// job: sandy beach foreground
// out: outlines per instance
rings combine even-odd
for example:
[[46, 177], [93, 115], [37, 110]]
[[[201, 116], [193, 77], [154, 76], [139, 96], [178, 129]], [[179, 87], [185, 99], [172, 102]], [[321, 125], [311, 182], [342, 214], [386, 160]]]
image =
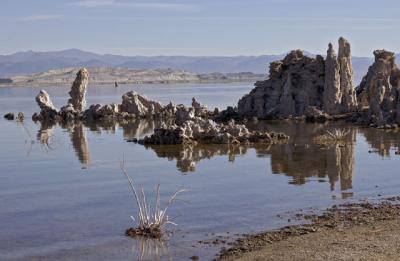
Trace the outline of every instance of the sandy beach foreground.
[[269, 231], [254, 235], [250, 235], [239, 239], [228, 249], [223, 249], [218, 260], [339, 260], [398, 260], [400, 253], [400, 206], [399, 197], [385, 199], [378, 203], [371, 203], [367, 202], [337, 206], [327, 209], [322, 215], [310, 214], [298, 214], [297, 216], [312, 222], [310, 224], [289, 226], [276, 231]]

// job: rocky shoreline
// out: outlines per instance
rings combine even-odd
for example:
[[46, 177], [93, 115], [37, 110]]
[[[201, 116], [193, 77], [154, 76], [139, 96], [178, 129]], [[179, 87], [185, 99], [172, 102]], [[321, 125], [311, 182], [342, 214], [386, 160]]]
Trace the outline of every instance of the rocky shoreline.
[[[295, 215], [296, 219], [302, 220], [307, 224], [289, 226], [273, 231], [268, 231], [253, 235], [247, 235], [234, 241], [229, 248], [223, 248], [216, 260], [310, 260], [310, 258], [314, 260], [347, 260], [353, 253], [358, 259], [367, 260], [386, 260], [398, 256], [398, 245], [395, 241], [389, 244], [386, 240], [395, 236], [398, 243], [398, 238], [400, 211], [400, 197], [392, 197], [375, 202], [349, 203], [331, 207], [321, 214], [308, 214], [300, 213]], [[371, 245], [378, 246], [373, 249]], [[348, 239], [352, 243], [346, 243]]]

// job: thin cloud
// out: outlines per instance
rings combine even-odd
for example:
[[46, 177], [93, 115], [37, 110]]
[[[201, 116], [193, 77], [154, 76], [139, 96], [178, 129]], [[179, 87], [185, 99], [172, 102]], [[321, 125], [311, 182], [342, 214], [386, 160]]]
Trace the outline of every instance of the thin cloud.
[[[217, 17], [203, 16], [187, 16], [165, 17], [144, 17], [122, 16], [87, 16], [83, 17], [74, 17], [74, 19], [89, 20], [126, 20], [139, 21], [144, 20], [144, 21], [148, 20], [152, 21], [156, 20], [167, 21], [245, 21], [260, 21], [283, 22], [349, 22], [364, 22], [385, 23], [389, 23], [400, 22], [400, 18], [381, 18], [353, 17], [355, 18], [347, 17], [291, 17], [227, 17], [221, 16]], [[368, 23], [364, 26], [370, 26]]]
[[133, 2], [113, 0], [81, 0], [70, 4], [74, 6], [91, 8], [104, 7], [128, 8], [147, 9], [166, 10], [175, 11], [189, 11], [196, 10], [198, 7], [194, 5], [188, 4], [171, 3], [149, 2]]
[[22, 17], [18, 18], [18, 21], [44, 21], [58, 19], [62, 17], [61, 15], [34, 15], [30, 16]]

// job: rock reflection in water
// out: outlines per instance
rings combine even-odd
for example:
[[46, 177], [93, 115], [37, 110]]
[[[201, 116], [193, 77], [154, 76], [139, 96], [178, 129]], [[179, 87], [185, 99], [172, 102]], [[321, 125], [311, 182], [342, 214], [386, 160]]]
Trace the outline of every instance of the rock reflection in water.
[[[308, 178], [313, 177], [323, 178], [328, 177], [330, 184], [331, 190], [334, 190], [336, 183], [340, 178], [341, 190], [346, 190], [352, 188], [352, 178], [354, 166], [354, 144], [350, 143], [351, 144], [332, 144], [322, 147], [311, 144], [299, 145], [295, 144], [291, 144], [279, 146], [274, 146], [271, 150], [271, 165], [273, 173], [279, 174], [284, 173], [289, 176], [293, 177], [292, 184], [304, 184]], [[354, 137], [356, 132], [353, 130], [350, 135]]]
[[85, 126], [87, 126], [90, 131], [98, 133], [102, 133], [102, 132], [114, 134], [118, 129], [122, 129], [124, 138], [128, 140], [130, 139], [142, 137], [149, 134], [153, 133], [154, 128], [158, 127], [161, 123], [150, 120], [139, 119], [135, 120], [126, 120], [104, 119], [100, 121], [84, 122]]
[[86, 129], [92, 132], [100, 134], [103, 133], [108, 133], [115, 134], [118, 129], [122, 129], [124, 138], [126, 139], [139, 138], [152, 133], [154, 129], [160, 124], [153, 121], [143, 120], [103, 120], [101, 121], [93, 122], [73, 121], [56, 123], [51, 121], [42, 121], [40, 124], [40, 128], [37, 134], [37, 139], [41, 144], [46, 146], [46, 148], [51, 148], [51, 137], [53, 136], [54, 128], [58, 126], [68, 131], [70, 137], [72, 146], [73, 147], [79, 161], [85, 165], [89, 165], [91, 160], [88, 141], [86, 133]]
[[54, 129], [53, 130], [54, 125], [53, 123], [47, 122], [42, 122], [40, 126], [40, 128], [37, 134], [37, 139], [40, 143], [41, 144], [47, 148], [51, 148], [51, 139], [53, 135]]
[[72, 145], [80, 162], [83, 164], [88, 165], [90, 164], [90, 156], [89, 147], [86, 135], [85, 128], [85, 127], [82, 122], [80, 122], [73, 124], [74, 125], [67, 129], [69, 129]]
[[81, 163], [85, 165], [90, 165], [90, 154], [88, 142], [86, 134], [85, 126], [83, 122], [61, 122], [58, 124], [53, 122], [49, 122], [43, 121], [37, 135], [37, 140], [43, 145], [47, 147], [51, 148], [50, 144], [50, 140], [53, 135], [55, 126], [58, 125], [63, 129], [65, 129], [69, 132], [70, 140], [71, 138], [71, 143], [78, 158]]
[[[312, 177], [316, 177], [320, 179], [328, 178], [331, 190], [335, 190], [336, 183], [340, 180], [340, 189], [343, 191], [352, 189], [352, 183], [355, 160], [354, 154], [357, 129], [353, 127], [343, 126], [337, 126], [329, 124], [322, 124], [286, 123], [266, 125], [262, 122], [253, 127], [258, 128], [272, 130], [278, 129], [286, 134], [290, 136], [290, 142], [287, 144], [272, 146], [269, 153], [271, 156], [271, 169], [274, 174], [284, 174], [293, 178], [290, 184], [300, 185], [304, 184]], [[333, 142], [323, 145], [314, 143], [313, 139], [319, 135], [323, 135], [328, 131], [332, 131], [337, 128], [344, 129], [348, 129], [349, 133], [343, 141], [339, 142]]]
[[[261, 144], [255, 145], [227, 145], [196, 144], [186, 145], [145, 145], [146, 149], [152, 149], [159, 158], [165, 158], [171, 161], [176, 161], [177, 169], [183, 173], [196, 171], [196, 164], [201, 161], [210, 159], [214, 157], [227, 155], [228, 161], [234, 162], [237, 156], [242, 156], [252, 149], [256, 151], [258, 157], [270, 157], [272, 174], [282, 174], [292, 177], [290, 184], [301, 185], [311, 180], [314, 176], [320, 181], [329, 181], [331, 190], [335, 190], [338, 182], [340, 185], [340, 189], [343, 193], [343, 197], [351, 196], [352, 183], [354, 173], [355, 155], [355, 145], [357, 133], [363, 134], [370, 145], [379, 151], [382, 156], [389, 156], [391, 148], [400, 146], [400, 133], [393, 131], [389, 132], [375, 129], [362, 129], [338, 123], [314, 124], [281, 122], [277, 123], [265, 122], [247, 123], [249, 129], [267, 131], [282, 132], [290, 136], [289, 143], [272, 145]], [[90, 164], [90, 155], [88, 141], [85, 133], [86, 128], [93, 132], [100, 133], [114, 133], [120, 128], [126, 140], [143, 137], [152, 133], [154, 128], [161, 126], [160, 122], [141, 120], [124, 121], [104, 121], [93, 123], [73, 122], [66, 124], [60, 123], [60, 127], [68, 130], [73, 147], [81, 163]], [[316, 143], [315, 138], [335, 129], [344, 129], [348, 130], [345, 140], [338, 142], [331, 142], [327, 144]], [[42, 123], [37, 139], [43, 144], [48, 144], [52, 134], [54, 125]]]
[[352, 189], [352, 178], [354, 166], [354, 145], [340, 145], [336, 144], [323, 148], [312, 146], [308, 146], [304, 145], [298, 146], [291, 144], [290, 145], [274, 146], [271, 150], [271, 166], [273, 174], [284, 174], [293, 177], [291, 184], [300, 185], [305, 184], [308, 179], [312, 177], [324, 178], [328, 176], [331, 190], [334, 190], [336, 182], [340, 179], [341, 190]]
[[129, 121], [121, 122], [120, 125], [123, 130], [123, 135], [125, 139], [130, 139], [143, 137], [145, 135], [149, 135], [153, 133], [154, 129], [160, 125], [160, 123], [158, 122], [153, 121], [149, 120], [138, 120], [134, 121]]
[[394, 148], [396, 149], [398, 154], [400, 151], [400, 132], [396, 130], [388, 130], [374, 129], [370, 128], [368, 129], [364, 128], [359, 131], [365, 136], [366, 140], [374, 150], [382, 156], [387, 157], [391, 155], [390, 150]]
[[[196, 171], [196, 163], [200, 162], [201, 160], [210, 159], [217, 156], [228, 155], [228, 161], [233, 162], [237, 156], [243, 155], [247, 153], [249, 146], [235, 145], [223, 144], [219, 145], [209, 144], [187, 144], [185, 145], [145, 145], [146, 148], [151, 149], [156, 153], [158, 157], [162, 158], [166, 158], [171, 161], [176, 160], [177, 169], [183, 173], [192, 172]], [[268, 145], [263, 145], [266, 147]]]

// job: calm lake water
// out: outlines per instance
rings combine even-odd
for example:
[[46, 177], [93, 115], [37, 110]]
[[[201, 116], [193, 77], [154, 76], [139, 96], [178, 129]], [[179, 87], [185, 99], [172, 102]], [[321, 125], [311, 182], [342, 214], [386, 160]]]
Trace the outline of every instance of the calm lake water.
[[[283, 132], [291, 137], [289, 144], [251, 147], [239, 146], [154, 146], [146, 147], [128, 142], [132, 138], [150, 134], [158, 123], [145, 121], [110, 123], [95, 125], [76, 124], [48, 126], [33, 123], [29, 118], [38, 109], [33, 97], [38, 93], [39, 88], [0, 88], [0, 113], [23, 111], [28, 116], [24, 124], [0, 119], [0, 260], [187, 260], [196, 254], [202, 260], [211, 260], [222, 246], [199, 245], [199, 240], [212, 240], [217, 237], [277, 228], [288, 224], [288, 220], [299, 210], [312, 208], [321, 209], [350, 200], [375, 199], [398, 194], [400, 185], [400, 156], [394, 154], [400, 146], [400, 134], [396, 132], [352, 127], [339, 123], [326, 124], [250, 123], [248, 128]], [[172, 102], [190, 104], [191, 97], [195, 96], [210, 108], [234, 105], [240, 97], [252, 88], [251, 83], [206, 85], [200, 84], [122, 86], [116, 89], [109, 86], [90, 87], [87, 95], [88, 103], [120, 103], [122, 93], [134, 89], [164, 103]], [[170, 215], [179, 226], [165, 241], [135, 240], [124, 236], [124, 230], [134, 225], [129, 216], [135, 214], [136, 208], [126, 180], [120, 170], [119, 162], [124, 156], [127, 172], [148, 192], [148, 198], [153, 199], [156, 185], [161, 183], [161, 192], [164, 199], [181, 187], [189, 189], [170, 210]], [[349, 129], [348, 140], [342, 145], [321, 146], [312, 141], [316, 136], [337, 128]], [[66, 103], [68, 88], [50, 86], [47, 90], [58, 108]]]

